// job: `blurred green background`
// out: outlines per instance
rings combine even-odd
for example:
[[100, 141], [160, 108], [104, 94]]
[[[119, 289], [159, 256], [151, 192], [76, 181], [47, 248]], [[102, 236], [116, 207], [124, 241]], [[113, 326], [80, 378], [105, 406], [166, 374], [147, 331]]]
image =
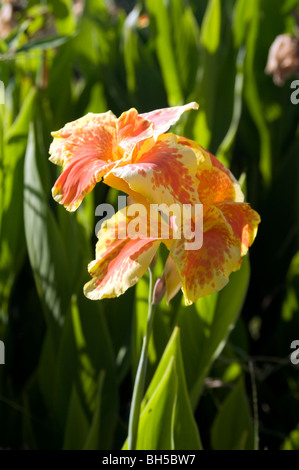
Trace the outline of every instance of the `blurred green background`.
[[[51, 132], [89, 112], [101, 113], [111, 109], [116, 116], [134, 106], [140, 112], [197, 101], [201, 109], [185, 113], [174, 132], [194, 139], [219, 157], [241, 181], [247, 200], [262, 218], [257, 238], [239, 272], [232, 274], [230, 283], [220, 293], [201, 299], [191, 307], [184, 306], [179, 293], [169, 306], [163, 301], [157, 310], [149, 353], [148, 386], [139, 427], [138, 449], [299, 449], [299, 368], [290, 361], [291, 343], [299, 337], [299, 107], [290, 102], [292, 76], [279, 88], [265, 72], [269, 48], [277, 35], [284, 33], [296, 34], [299, 0], [147, 0], [143, 1], [67, 0], [39, 1], [2, 2], [0, 13], [0, 77], [5, 87], [5, 105], [0, 104], [0, 337], [5, 346], [5, 365], [0, 365], [0, 447], [39, 449], [121, 449], [126, 439], [132, 387], [146, 322], [147, 300], [147, 276], [118, 299], [91, 302], [82, 295], [83, 284], [88, 280], [87, 265], [94, 257], [95, 206], [106, 201], [116, 205], [117, 192], [99, 183], [76, 213], [70, 214], [52, 200], [51, 190], [60, 170], [48, 162]], [[156, 275], [161, 274], [165, 255], [162, 250], [156, 268]]]

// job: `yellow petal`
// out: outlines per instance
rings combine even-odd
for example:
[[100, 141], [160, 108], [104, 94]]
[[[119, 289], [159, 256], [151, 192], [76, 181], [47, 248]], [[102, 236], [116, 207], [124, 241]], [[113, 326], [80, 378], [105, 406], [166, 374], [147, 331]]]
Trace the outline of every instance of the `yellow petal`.
[[[128, 207], [120, 211], [107, 221], [101, 228], [98, 235], [99, 239], [96, 246], [96, 259], [89, 264], [89, 272], [93, 278], [84, 287], [84, 292], [87, 297], [93, 300], [105, 298], [117, 297], [125, 292], [128, 288], [132, 286], [143, 276], [151, 262], [161, 242], [162, 241], [154, 238], [130, 238], [126, 232], [130, 222], [134, 219], [126, 215]], [[150, 230], [147, 214], [142, 223], [146, 224], [145, 232]]]
[[187, 306], [202, 296], [208, 295], [223, 288], [227, 283], [229, 279], [229, 275], [240, 267], [241, 261], [241, 251], [240, 244], [235, 238], [230, 226], [223, 216], [220, 210], [213, 205], [206, 210], [205, 214], [204, 223], [203, 244], [201, 248], [197, 250], [184, 250], [184, 240], [179, 240], [173, 243], [171, 250], [171, 256], [177, 268], [182, 284], [182, 288], [185, 298]]
[[107, 184], [116, 186], [119, 188], [124, 185], [121, 182], [117, 185], [116, 179], [122, 180], [127, 188], [128, 193], [135, 199], [134, 195], [128, 191], [140, 194], [144, 197], [151, 203], [161, 203], [170, 204], [174, 203], [183, 204], [194, 204], [200, 202], [197, 194], [195, 174], [197, 170], [197, 160], [193, 150], [178, 143], [175, 135], [171, 134], [165, 134], [160, 136], [155, 144], [153, 145], [152, 139], [148, 139], [139, 144], [135, 148], [132, 155], [132, 163], [124, 166], [118, 166], [112, 169], [111, 174], [106, 176], [104, 180]]

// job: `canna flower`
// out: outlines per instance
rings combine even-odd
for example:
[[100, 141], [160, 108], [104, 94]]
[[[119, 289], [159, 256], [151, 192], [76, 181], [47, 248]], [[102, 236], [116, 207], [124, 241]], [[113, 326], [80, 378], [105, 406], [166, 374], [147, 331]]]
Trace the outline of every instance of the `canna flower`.
[[196, 172], [197, 163], [194, 153], [187, 147], [178, 143], [176, 137], [172, 134], [164, 134], [180, 117], [185, 111], [198, 108], [198, 103], [192, 102], [187, 105], [157, 110], [148, 113], [140, 114], [133, 108], [123, 114], [118, 118], [110, 111], [100, 114], [90, 113], [83, 117], [66, 125], [58, 131], [52, 132], [54, 138], [50, 148], [50, 161], [63, 167], [63, 171], [57, 180], [52, 190], [52, 194], [55, 200], [66, 207], [70, 211], [77, 210], [85, 195], [91, 191], [97, 182], [102, 180], [109, 185], [126, 192], [138, 202], [140, 190], [146, 184], [147, 190], [146, 194], [150, 202], [160, 202], [163, 195], [164, 203], [170, 203], [178, 199], [183, 203], [196, 203], [196, 193], [192, 179]]
[[[195, 181], [196, 200], [203, 204], [203, 243], [200, 249], [186, 251], [186, 241], [183, 231], [178, 238], [175, 234], [175, 224], [171, 217], [165, 223], [162, 216], [159, 220], [160, 224], [166, 223], [171, 228], [169, 238], [163, 238], [163, 226], [157, 237], [151, 237], [148, 228], [153, 223], [149, 210], [143, 220], [146, 231], [145, 236], [138, 238], [125, 237], [120, 239], [119, 232], [132, 221], [125, 209], [116, 214], [106, 228], [100, 229], [96, 250], [96, 259], [88, 266], [92, 279], [85, 286], [84, 291], [86, 296], [91, 299], [119, 296], [138, 281], [148, 268], [162, 241], [170, 251], [160, 283], [166, 285], [166, 297], [169, 302], [181, 287], [187, 306], [201, 297], [220, 290], [227, 284], [230, 274], [240, 268], [241, 257], [245, 255], [255, 238], [260, 220], [259, 216], [244, 200], [244, 196], [238, 183], [229, 170], [212, 155], [194, 142], [177, 136], [177, 144], [192, 151], [196, 159], [197, 169], [193, 182]], [[139, 191], [139, 198], [148, 199], [148, 187], [140, 183], [145, 176], [128, 171], [124, 174], [113, 173], [114, 182], [121, 184], [125, 181], [129, 188]]]

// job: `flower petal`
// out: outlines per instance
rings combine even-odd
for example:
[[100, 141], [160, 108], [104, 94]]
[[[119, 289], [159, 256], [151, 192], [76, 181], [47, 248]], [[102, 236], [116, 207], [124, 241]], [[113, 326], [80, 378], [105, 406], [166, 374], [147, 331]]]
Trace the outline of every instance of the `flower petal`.
[[139, 115], [136, 109], [133, 108], [128, 111], [123, 113], [118, 120], [117, 127], [117, 137], [119, 146], [125, 151], [129, 154], [137, 143], [145, 139], [149, 138], [153, 136], [154, 131], [152, 123]]
[[234, 200], [236, 202], [243, 202], [244, 200], [244, 195], [242, 191], [239, 183], [234, 176], [227, 167], [220, 162], [215, 156], [208, 152], [209, 154], [212, 166], [217, 168], [226, 174], [231, 181], [235, 191], [235, 195]]
[[72, 211], [78, 207], [86, 194], [92, 190], [95, 185], [102, 177], [107, 172], [116, 165], [111, 156], [116, 155], [115, 144], [116, 146], [114, 129], [110, 127], [101, 126], [99, 127], [87, 127], [75, 130], [71, 135], [63, 144], [63, 150], [64, 154], [69, 155], [67, 165], [53, 187], [52, 192], [54, 199], [65, 206], [67, 210]]
[[199, 197], [201, 202], [204, 206], [208, 206], [221, 201], [234, 201], [236, 193], [234, 186], [230, 178], [223, 172], [216, 167], [203, 165], [205, 166], [199, 166], [196, 176], [198, 180], [198, 184], [197, 188]]
[[[62, 129], [52, 132], [51, 134], [54, 138], [49, 150], [50, 154], [50, 158], [49, 159], [52, 163], [66, 167], [73, 155], [72, 151], [77, 139], [80, 141], [80, 135], [85, 133], [85, 130], [88, 129], [87, 135], [90, 135], [90, 128], [94, 128], [92, 133], [96, 134], [96, 129], [102, 127], [107, 128], [110, 134], [116, 130], [117, 119], [111, 111], [99, 114], [90, 113], [76, 120], [66, 124]], [[82, 140], [86, 143], [86, 138]]]
[[201, 297], [210, 294], [223, 288], [228, 283], [230, 273], [240, 268], [241, 260], [241, 254], [240, 243], [235, 239], [232, 229], [223, 216], [220, 210], [213, 205], [206, 210], [204, 222], [203, 244], [201, 248], [193, 251], [184, 249], [184, 240], [179, 240], [173, 243], [170, 254], [176, 265], [182, 284], [182, 288], [187, 306]]
[[126, 215], [126, 208], [120, 211], [111, 218], [101, 229], [98, 235], [99, 239], [96, 248], [96, 259], [89, 264], [89, 272], [93, 278], [84, 287], [84, 294], [89, 298], [93, 300], [120, 296], [130, 287], [134, 285], [144, 274], [151, 262], [162, 240], [150, 238], [138, 238], [132, 239], [127, 236], [120, 238], [121, 234], [130, 221], [130, 217]]
[[245, 255], [252, 244], [256, 236], [257, 232], [258, 225], [260, 222], [260, 218], [259, 214], [250, 207], [249, 204], [243, 203], [226, 202], [222, 202], [215, 205], [220, 209], [226, 220], [230, 225], [233, 231], [234, 237], [240, 241], [241, 245], [241, 256]]
[[[213, 203], [213, 195], [215, 188], [217, 191], [217, 195], [215, 195], [215, 201], [221, 200], [221, 193], [224, 194], [225, 200], [232, 200], [236, 202], [244, 202], [244, 195], [238, 182], [228, 168], [225, 167], [216, 157], [194, 141], [180, 136], [178, 138], [178, 142], [193, 150], [196, 155], [198, 167], [197, 176], [199, 180], [203, 179], [199, 188], [199, 196], [203, 204], [209, 204]], [[204, 194], [201, 197], [201, 189], [205, 186], [214, 187], [212, 192], [209, 187], [206, 193], [207, 199]], [[212, 169], [218, 169], [218, 177], [217, 172], [213, 173]], [[201, 173], [205, 171], [205, 176]], [[222, 172], [225, 175], [221, 175]]]
[[96, 158], [91, 158], [88, 156], [80, 158], [73, 161], [63, 172], [57, 180], [52, 190], [52, 195], [55, 201], [61, 204], [63, 204], [68, 211], [75, 211], [81, 203], [85, 195], [93, 189], [96, 183], [102, 179], [103, 175], [111, 169], [114, 165], [114, 163], [106, 163]]
[[154, 133], [153, 135], [155, 139], [161, 134], [165, 132], [173, 125], [178, 121], [180, 117], [185, 111], [193, 109], [197, 110], [199, 106], [196, 102], [191, 102], [183, 106], [172, 107], [160, 109], [151, 112], [145, 113], [140, 114], [140, 116], [149, 121], [153, 123], [154, 129]]
[[[132, 191], [139, 194], [148, 199], [149, 203], [161, 203], [170, 204], [174, 203], [187, 204], [192, 204], [199, 203], [196, 187], [195, 175], [197, 167], [196, 156], [192, 150], [178, 143], [175, 135], [171, 134], [164, 134], [159, 137], [155, 145], [152, 145], [152, 139], [148, 139], [139, 144], [135, 148], [132, 157], [132, 163], [124, 166], [114, 167], [110, 174], [105, 177], [104, 182], [118, 189], [125, 187], [121, 181], [118, 186], [116, 179], [123, 180], [128, 186], [126, 191]], [[128, 193], [134, 198], [134, 194]]]

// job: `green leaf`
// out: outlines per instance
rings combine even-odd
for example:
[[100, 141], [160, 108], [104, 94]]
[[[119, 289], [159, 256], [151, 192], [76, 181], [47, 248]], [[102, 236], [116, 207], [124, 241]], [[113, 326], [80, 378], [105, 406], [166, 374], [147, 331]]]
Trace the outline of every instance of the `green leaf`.
[[[153, 375], [164, 352], [166, 346], [174, 328], [177, 312], [180, 307], [180, 295], [178, 295], [168, 306], [164, 298], [156, 308], [156, 313], [154, 317], [153, 328], [149, 344], [148, 356], [147, 375], [146, 385], [148, 385]], [[132, 377], [135, 377], [140, 356], [143, 338], [145, 334], [147, 325], [147, 319], [148, 291], [149, 287], [148, 280], [148, 276], [146, 273], [138, 282], [135, 289], [135, 306], [133, 318], [132, 337]], [[163, 271], [165, 262], [168, 255], [168, 251], [162, 252], [163, 247], [161, 246], [158, 252], [158, 259], [154, 271], [156, 280]]]
[[189, 100], [190, 95], [194, 88], [198, 70], [200, 58], [200, 31], [194, 14], [192, 8], [187, 0], [171, 0], [170, 16], [172, 25], [173, 47], [181, 86], [185, 100]]
[[175, 426], [174, 421], [175, 404], [177, 399], [177, 377], [175, 369], [175, 361], [173, 356], [169, 362], [168, 366], [165, 371], [158, 386], [150, 397], [141, 415], [139, 423], [137, 442], [137, 450], [174, 450], [173, 432]]
[[175, 357], [175, 366], [178, 384], [176, 405], [174, 413], [174, 425], [173, 436], [175, 449], [200, 449], [202, 448], [198, 431], [193, 415], [188, 394], [186, 382], [180, 342], [180, 329], [176, 327], [174, 330], [162, 357], [155, 374], [143, 400], [142, 407], [144, 407], [150, 398], [155, 392], [156, 386], [157, 388], [172, 357]]
[[221, 29], [221, 5], [220, 0], [210, 0], [208, 4], [202, 24], [201, 39], [202, 43], [207, 51], [211, 54], [214, 54], [217, 50], [219, 46]]
[[11, 127], [7, 130], [1, 143], [0, 160], [0, 273], [0, 317], [6, 318], [9, 297], [12, 286], [16, 276], [22, 264], [25, 251], [23, 211], [23, 158], [25, 153], [30, 122], [35, 107], [36, 91], [33, 87], [28, 94], [16, 118]]
[[60, 46], [65, 43], [69, 40], [71, 36], [50, 36], [52, 37], [48, 37], [40, 38], [29, 41], [25, 44], [16, 50], [16, 53], [19, 53], [27, 51], [36, 50], [43, 50], [52, 49]]
[[74, 384], [72, 391], [69, 404], [67, 422], [66, 421], [65, 435], [64, 440], [63, 449], [68, 450], [77, 450], [82, 449], [89, 429], [89, 423], [85, 413], [82, 407], [78, 393]]
[[24, 178], [24, 215], [26, 240], [29, 257], [35, 280], [38, 292], [45, 310], [46, 320], [53, 336], [56, 347], [59, 343], [61, 328], [69, 306], [71, 294], [67, 259], [64, 247], [64, 243], [62, 239], [54, 218], [48, 206], [46, 197], [43, 190], [43, 186], [38, 170], [36, 158], [36, 148], [34, 131], [32, 126], [29, 136], [25, 159]]
[[[206, 9], [202, 24], [201, 36], [200, 61], [200, 68], [198, 74], [197, 88], [195, 91], [194, 97], [201, 107], [196, 115], [192, 131], [197, 141], [203, 146], [215, 154], [219, 145], [224, 138], [231, 123], [233, 110], [233, 99], [235, 75], [235, 51], [233, 47], [232, 34], [229, 15], [223, 3], [218, 0], [210, 0]], [[225, 109], [225, 113], [218, 112]], [[225, 74], [226, 79], [222, 80]]]
[[[173, 434], [174, 424], [173, 422], [175, 405], [177, 397], [177, 377], [175, 369], [174, 357], [171, 357], [167, 367], [162, 376], [160, 382], [153, 393], [150, 396], [140, 416], [136, 448], [138, 450], [174, 450]], [[127, 443], [125, 443], [123, 449], [127, 449]]]
[[154, 37], [156, 50], [166, 89], [169, 105], [172, 106], [182, 104], [184, 100], [179, 79], [179, 72], [177, 68], [176, 59], [174, 52], [172, 41], [172, 34], [170, 16], [167, 2], [159, 0], [146, 0], [146, 6], [152, 21], [155, 26]]
[[255, 2], [248, 2], [248, 0], [238, 0], [235, 7], [234, 12], [234, 20], [233, 27], [235, 47], [238, 48], [241, 46], [248, 32], [247, 28], [249, 23], [253, 17], [256, 12], [255, 7]]
[[213, 424], [211, 437], [213, 449], [218, 450], [254, 450], [253, 435], [253, 425], [243, 380], [241, 378], [222, 404]]
[[[104, 449], [111, 448], [113, 435], [117, 413], [118, 401], [116, 382], [116, 374], [112, 347], [104, 316], [99, 303], [87, 300], [82, 293], [72, 303], [71, 315], [67, 317], [62, 336], [57, 362], [57, 370], [53, 393], [56, 418], [60, 428], [63, 429], [67, 418], [66, 413], [71, 391], [75, 384], [81, 405], [88, 420], [88, 425], [94, 427], [93, 420], [95, 413], [100, 417], [99, 428], [97, 440], [99, 448]], [[102, 377], [100, 381], [101, 387], [101, 400], [99, 404], [99, 376]], [[90, 437], [91, 441], [86, 441], [85, 445], [94, 442], [94, 437]]]
[[163, 82], [161, 74], [148, 43], [144, 43], [142, 39], [141, 34], [138, 29], [137, 23], [141, 9], [137, 5], [127, 17], [123, 26], [122, 41], [124, 60], [126, 71], [126, 77], [127, 87], [130, 98], [131, 104], [137, 107], [139, 111], [153, 109], [161, 107], [161, 103], [166, 102], [166, 96], [164, 90]]
[[[175, 401], [173, 411], [173, 416], [171, 445], [168, 449], [194, 450], [202, 448], [198, 431], [193, 415], [187, 389], [180, 345], [180, 332], [179, 328], [175, 328], [162, 357], [152, 380], [147, 390], [141, 406], [141, 411], [140, 424], [144, 417], [144, 413], [148, 410], [152, 399], [158, 392], [168, 370], [169, 373], [169, 366], [174, 360], [176, 383]], [[138, 439], [144, 439], [140, 426], [138, 433]], [[166, 389], [164, 393], [171, 393]], [[158, 418], [163, 421], [163, 417]], [[159, 413], [163, 413], [160, 409]]]
[[281, 447], [281, 450], [299, 450], [299, 424], [296, 429], [292, 431], [289, 435], [285, 440]]
[[251, 3], [251, 7], [254, 11], [247, 35], [246, 48], [247, 51], [245, 64], [246, 82], [244, 92], [246, 102], [259, 133], [260, 141], [260, 170], [266, 184], [270, 183], [272, 176], [272, 166], [271, 155], [272, 151], [271, 146], [271, 137], [268, 125], [265, 116], [263, 104], [260, 97], [260, 84], [256, 78], [256, 57], [259, 50], [259, 33], [261, 26], [260, 11], [259, 13], [260, 4], [260, 0], [253, 0]]
[[84, 450], [96, 450], [100, 448], [101, 442], [101, 399], [104, 380], [105, 373], [102, 370], [99, 377], [99, 382], [97, 398], [96, 405], [94, 413], [89, 431], [86, 440], [84, 447]]
[[231, 274], [230, 281], [220, 292], [201, 298], [193, 305], [187, 308], [182, 307], [179, 314], [178, 323], [181, 328], [181, 338], [183, 357], [187, 382], [193, 408], [195, 408], [202, 391], [205, 379], [214, 360], [218, 357], [226, 343], [229, 334], [235, 323], [242, 308], [247, 290], [249, 279], [249, 263], [247, 258], [244, 259], [240, 270]]

